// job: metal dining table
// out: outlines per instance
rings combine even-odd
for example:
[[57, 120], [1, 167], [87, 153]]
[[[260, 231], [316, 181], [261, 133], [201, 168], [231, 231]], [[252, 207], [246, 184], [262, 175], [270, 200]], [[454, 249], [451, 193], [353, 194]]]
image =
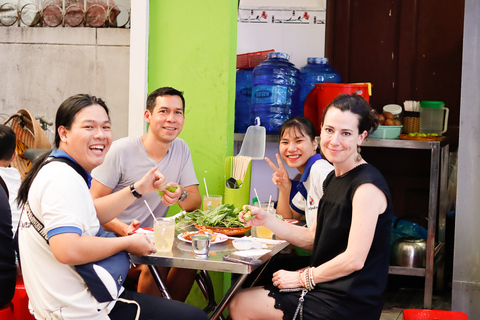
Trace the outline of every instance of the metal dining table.
[[[137, 264], [144, 264], [148, 266], [161, 292], [169, 299], [169, 295], [155, 266], [173, 267], [191, 269], [202, 270], [200, 274], [208, 275], [206, 271], [212, 271], [238, 274], [239, 276], [232, 279], [232, 284], [225, 294], [221, 301], [213, 306], [213, 311], [210, 316], [210, 319], [219, 319], [222, 313], [232, 298], [241, 287], [248, 275], [258, 268], [264, 268], [273, 257], [290, 244], [285, 241], [266, 241], [271, 243], [265, 245], [268, 247], [259, 250], [254, 262], [242, 261], [244, 262], [228, 261], [223, 259], [237, 251], [233, 246], [231, 237], [224, 242], [211, 244], [209, 255], [204, 257], [194, 255], [192, 248], [191, 243], [180, 240], [176, 236], [175, 238], [172, 250], [168, 252], [159, 252], [143, 257], [130, 255], [132, 263]], [[213, 299], [213, 297], [209, 297], [206, 299]]]

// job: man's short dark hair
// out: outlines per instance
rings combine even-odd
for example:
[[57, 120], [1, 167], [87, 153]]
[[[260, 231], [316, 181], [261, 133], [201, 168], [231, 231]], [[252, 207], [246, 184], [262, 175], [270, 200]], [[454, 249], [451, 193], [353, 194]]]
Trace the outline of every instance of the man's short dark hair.
[[15, 151], [16, 145], [16, 135], [12, 128], [11, 127], [1, 124], [0, 125], [0, 160], [10, 160], [12, 157]]
[[146, 108], [148, 111], [153, 112], [153, 110], [155, 106], [156, 98], [160, 96], [164, 96], [168, 95], [173, 96], [177, 96], [181, 98], [183, 107], [183, 112], [185, 112], [185, 100], [182, 92], [171, 87], [163, 87], [158, 89], [157, 89], [151, 93], [149, 95], [147, 99]]

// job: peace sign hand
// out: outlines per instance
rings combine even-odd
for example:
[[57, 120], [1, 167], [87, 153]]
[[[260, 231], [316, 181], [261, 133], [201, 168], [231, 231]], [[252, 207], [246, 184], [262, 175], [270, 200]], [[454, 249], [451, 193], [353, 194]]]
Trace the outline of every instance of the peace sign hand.
[[288, 174], [284, 167], [281, 159], [279, 155], [280, 154], [276, 154], [277, 164], [278, 162], [278, 167], [276, 167], [274, 163], [267, 157], [265, 157], [265, 159], [271, 168], [275, 171], [272, 176], [272, 182], [278, 187], [280, 191], [289, 191], [291, 188], [291, 182], [289, 178]]

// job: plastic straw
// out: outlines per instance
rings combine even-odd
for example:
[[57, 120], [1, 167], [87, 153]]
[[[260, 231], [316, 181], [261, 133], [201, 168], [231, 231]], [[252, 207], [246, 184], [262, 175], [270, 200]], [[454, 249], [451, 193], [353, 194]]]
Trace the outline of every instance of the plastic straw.
[[270, 195], [268, 204], [267, 213], [271, 212], [270, 211], [271, 201], [272, 195]]
[[155, 221], [156, 218], [148, 204], [146, 200], [144, 200], [144, 202], [146, 205], [150, 213], [154, 219]]
[[258, 201], [260, 207], [261, 209], [261, 202], [257, 192], [256, 188], [254, 188], [254, 191]]
[[209, 195], [207, 186], [205, 177], [202, 179], [204, 179], [204, 183], [207, 197], [209, 198]]

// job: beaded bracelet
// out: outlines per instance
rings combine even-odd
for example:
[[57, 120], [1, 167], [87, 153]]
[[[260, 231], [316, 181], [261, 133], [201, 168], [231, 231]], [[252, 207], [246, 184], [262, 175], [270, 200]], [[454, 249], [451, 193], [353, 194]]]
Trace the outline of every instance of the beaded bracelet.
[[310, 282], [310, 275], [311, 269], [309, 268], [305, 270], [304, 273], [305, 288], [310, 291], [314, 288], [313, 287]]
[[304, 276], [305, 288], [310, 291], [308, 277], [309, 279], [308, 271], [309, 273], [309, 269], [305, 269], [304, 274]]

